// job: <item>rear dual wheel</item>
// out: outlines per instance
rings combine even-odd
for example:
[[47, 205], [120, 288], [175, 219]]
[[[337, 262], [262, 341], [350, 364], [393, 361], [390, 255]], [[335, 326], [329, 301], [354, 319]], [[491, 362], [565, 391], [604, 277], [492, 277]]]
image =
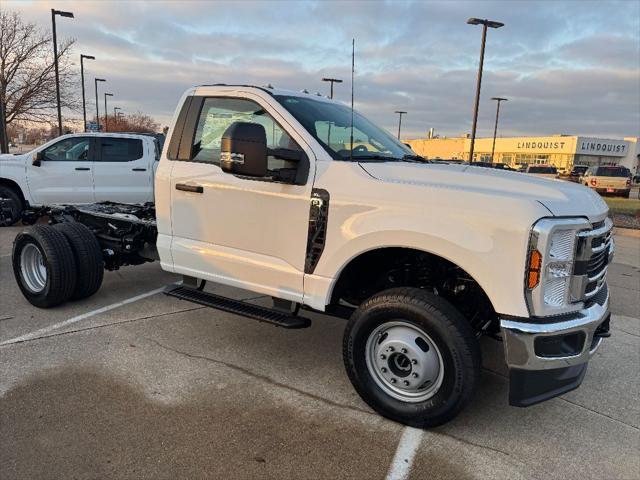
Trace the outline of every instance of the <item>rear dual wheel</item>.
[[73, 300], [86, 298], [94, 294], [100, 287], [103, 280], [104, 270], [104, 263], [101, 249], [97, 239], [93, 233], [83, 224], [74, 222], [56, 224], [54, 228], [65, 236], [73, 252], [76, 265], [77, 280], [75, 289], [71, 296]]
[[449, 302], [429, 292], [414, 288], [398, 288], [384, 291], [365, 301], [352, 316], [346, 327], [343, 346], [343, 356], [348, 375], [357, 392], [376, 411], [386, 417], [407, 425], [422, 428], [440, 425], [455, 417], [470, 400], [478, 382], [481, 362], [479, 345], [473, 330], [465, 319]]
[[45, 308], [56, 306], [70, 299], [86, 298], [96, 292], [102, 282], [103, 272], [102, 254], [96, 238], [84, 225], [70, 223], [53, 226], [45, 225], [37, 225], [27, 228], [17, 235], [14, 241], [12, 259], [14, 275], [21, 291], [27, 300], [36, 307]]

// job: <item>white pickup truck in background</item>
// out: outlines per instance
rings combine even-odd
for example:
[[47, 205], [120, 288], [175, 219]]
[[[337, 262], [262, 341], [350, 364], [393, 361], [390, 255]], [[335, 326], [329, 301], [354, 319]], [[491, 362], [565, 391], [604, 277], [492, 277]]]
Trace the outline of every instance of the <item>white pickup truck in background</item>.
[[14, 155], [8, 154], [0, 155], [0, 198], [11, 200], [10, 214], [4, 215], [0, 225], [10, 225], [18, 221], [24, 208], [60, 204], [84, 204], [105, 201], [142, 204], [154, 200], [154, 176], [161, 148], [155, 135], [114, 133], [83, 133], [63, 135], [27, 153]]
[[[184, 275], [184, 283], [167, 287], [166, 294], [286, 328], [305, 328], [312, 322], [303, 312], [314, 311], [350, 319], [345, 326], [342, 351], [347, 374], [357, 392], [377, 413], [418, 428], [438, 425], [452, 419], [471, 399], [481, 379], [482, 354], [479, 338], [484, 335], [503, 342], [510, 383], [509, 403], [526, 407], [579, 387], [591, 358], [609, 334], [609, 293], [605, 276], [615, 248], [607, 206], [597, 194], [582, 185], [473, 166], [430, 163], [346, 105], [312, 94], [249, 86], [215, 85], [188, 89], [177, 108], [155, 178], [155, 207], [107, 203], [49, 208], [50, 225], [27, 227], [14, 241], [12, 266], [20, 289], [30, 303], [44, 308], [91, 295], [99, 289], [103, 271], [159, 259], [162, 269]], [[235, 300], [205, 290], [206, 282], [238, 287], [273, 298], [273, 308]]]

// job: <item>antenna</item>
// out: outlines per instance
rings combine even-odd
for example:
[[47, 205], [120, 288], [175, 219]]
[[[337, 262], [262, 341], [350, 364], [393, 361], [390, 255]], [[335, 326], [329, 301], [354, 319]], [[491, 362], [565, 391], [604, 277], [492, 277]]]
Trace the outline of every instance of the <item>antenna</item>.
[[352, 39], [352, 60], [351, 83], [351, 114], [350, 137], [350, 161], [353, 161], [353, 130], [354, 108], [354, 77], [355, 55], [355, 39]]

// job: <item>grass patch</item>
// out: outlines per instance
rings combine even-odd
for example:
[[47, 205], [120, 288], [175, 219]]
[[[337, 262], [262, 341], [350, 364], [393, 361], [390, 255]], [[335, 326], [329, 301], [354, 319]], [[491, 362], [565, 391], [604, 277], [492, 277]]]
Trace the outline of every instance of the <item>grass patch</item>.
[[611, 213], [618, 214], [624, 214], [631, 215], [640, 216], [640, 199], [614, 198], [616, 197], [603, 197], [604, 201], [606, 202], [610, 209]]

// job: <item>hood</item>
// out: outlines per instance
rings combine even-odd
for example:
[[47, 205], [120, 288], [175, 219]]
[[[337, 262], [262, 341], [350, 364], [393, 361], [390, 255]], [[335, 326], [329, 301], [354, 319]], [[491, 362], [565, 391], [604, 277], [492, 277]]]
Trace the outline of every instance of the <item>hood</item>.
[[541, 203], [555, 216], [585, 216], [592, 220], [604, 216], [608, 210], [606, 203], [592, 190], [576, 183], [539, 177], [522, 173], [465, 165], [394, 162], [374, 163], [369, 162], [360, 164], [363, 169], [375, 178], [385, 182], [406, 183], [436, 189], [458, 190], [462, 195], [466, 192], [529, 200]]
[[6, 153], [0, 154], [0, 161], [14, 160], [18, 159], [23, 158], [29, 155], [32, 152], [24, 152], [22, 153]]

